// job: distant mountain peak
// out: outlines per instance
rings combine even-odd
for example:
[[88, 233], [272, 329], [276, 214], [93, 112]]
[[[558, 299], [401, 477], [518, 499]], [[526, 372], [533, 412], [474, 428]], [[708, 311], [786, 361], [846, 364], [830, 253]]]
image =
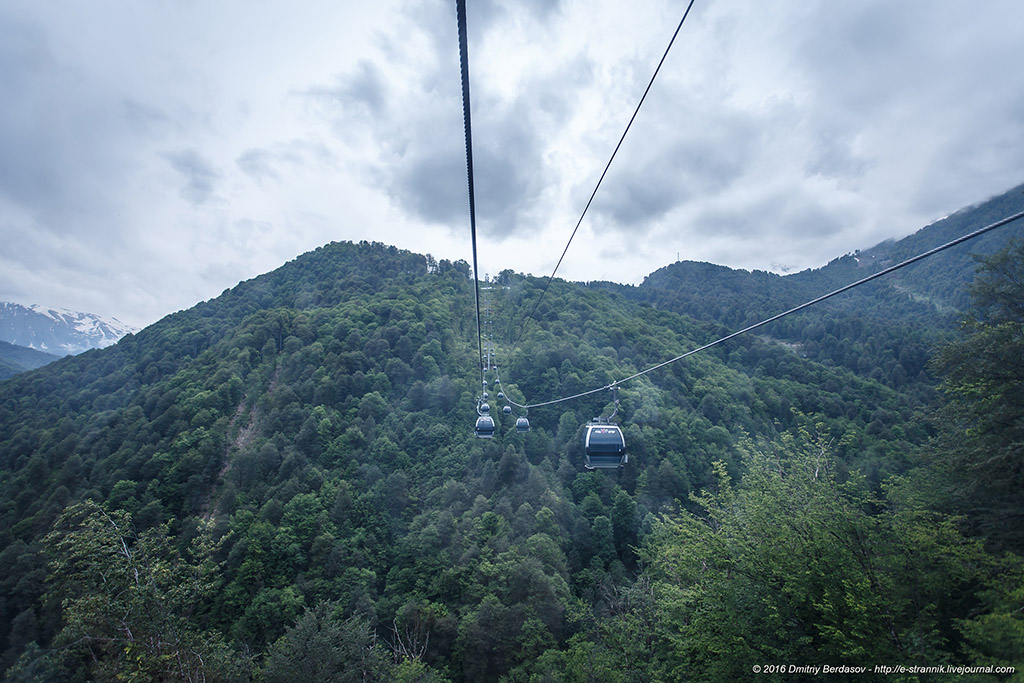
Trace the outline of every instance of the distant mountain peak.
[[7, 302], [0, 302], [0, 340], [21, 346], [57, 355], [74, 355], [90, 349], [110, 346], [126, 335], [138, 330], [114, 318], [60, 308], [43, 306], [36, 304], [28, 306]]

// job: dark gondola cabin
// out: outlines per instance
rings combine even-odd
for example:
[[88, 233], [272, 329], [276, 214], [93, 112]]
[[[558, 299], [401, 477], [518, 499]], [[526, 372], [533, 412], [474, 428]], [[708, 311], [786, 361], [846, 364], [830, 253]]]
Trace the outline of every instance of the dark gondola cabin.
[[609, 468], [617, 468], [629, 461], [626, 453], [624, 437], [620, 428], [616, 425], [598, 424], [588, 424], [584, 440], [585, 452], [585, 464], [586, 469]]
[[530, 431], [530, 424], [528, 419], [524, 416], [521, 416], [516, 419], [515, 427], [517, 431], [522, 433]]
[[476, 422], [475, 433], [477, 438], [493, 438], [495, 430], [495, 424], [493, 418], [488, 415], [481, 415]]

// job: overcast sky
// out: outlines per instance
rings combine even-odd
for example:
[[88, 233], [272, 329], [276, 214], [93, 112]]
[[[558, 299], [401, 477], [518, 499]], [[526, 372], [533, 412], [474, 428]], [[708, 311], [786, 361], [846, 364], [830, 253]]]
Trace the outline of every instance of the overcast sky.
[[[378, 240], [439, 258], [471, 260], [454, 0], [351, 1], [61, 0], [0, 2], [0, 300], [57, 306], [111, 316], [141, 327], [333, 240]], [[639, 283], [645, 275], [679, 258], [781, 272], [819, 266], [838, 255], [907, 234], [952, 211], [1024, 183], [1024, 8], [1018, 0], [969, 3], [940, 0], [698, 0], [558, 273], [561, 278]], [[481, 272], [550, 273], [685, 7], [684, 0], [469, 0], [469, 41]]]

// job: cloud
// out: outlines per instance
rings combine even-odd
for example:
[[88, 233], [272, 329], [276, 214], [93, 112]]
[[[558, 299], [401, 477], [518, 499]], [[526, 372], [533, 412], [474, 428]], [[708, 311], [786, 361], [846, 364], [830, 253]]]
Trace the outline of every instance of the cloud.
[[271, 151], [264, 149], [250, 149], [245, 151], [236, 159], [236, 163], [242, 171], [256, 181], [262, 181], [266, 179], [279, 180], [280, 176], [276, 168], [278, 158]]
[[[382, 239], [444, 258], [467, 258], [468, 203], [455, 12], [451, 2], [336, 3], [318, 0], [304, 13], [269, 5], [254, 13], [241, 0], [226, 0], [218, 9], [201, 3], [136, 4], [112, 13], [74, 3], [0, 3], [0, 237], [5, 243], [0, 292], [50, 287], [44, 303], [71, 306], [87, 287], [93, 301], [110, 300], [102, 312], [143, 323], [334, 239]], [[636, 282], [675, 254], [747, 268], [819, 266], [839, 254], [912, 231], [930, 220], [1020, 183], [1024, 141], [1024, 24], [1017, 0], [968, 5], [945, 0], [776, 3], [762, 13], [737, 0], [696, 5], [595, 200], [581, 232], [601, 248], [571, 247], [562, 274]], [[483, 271], [550, 272], [680, 16], [681, 6], [662, 0], [637, 3], [475, 0], [468, 5], [477, 210]]]
[[98, 123], [103, 117], [102, 95], [91, 88], [88, 77], [73, 67], [62, 64], [54, 57], [47, 34], [35, 23], [0, 14], [0, 101], [5, 102], [0, 110], [0, 193], [11, 201], [27, 208], [35, 217], [54, 229], [66, 229], [62, 225], [70, 215], [93, 210], [97, 197], [91, 192], [90, 171], [108, 172], [114, 151], [105, 146], [108, 131]]
[[[543, 149], [537, 135], [514, 105], [499, 115], [493, 114], [486, 121], [482, 117], [474, 135], [474, 176], [478, 226], [482, 233], [497, 239], [513, 231], [537, 229], [530, 217], [532, 205], [544, 190], [546, 169], [542, 159]], [[466, 158], [461, 121], [451, 116], [436, 116], [433, 125], [415, 126], [415, 135], [409, 137], [388, 164], [379, 166], [375, 170], [395, 204], [418, 219], [463, 230], [468, 214]]]
[[171, 167], [181, 175], [184, 182], [180, 190], [180, 196], [194, 206], [198, 206], [204, 204], [214, 196], [217, 182], [221, 179], [222, 175], [214, 166], [195, 149], [190, 148], [174, 152], [163, 153], [164, 158]]
[[758, 141], [757, 122], [740, 116], [707, 117], [701, 111], [678, 117], [664, 117], [624, 145], [623, 159], [617, 158], [594, 207], [595, 213], [604, 214], [611, 219], [611, 227], [628, 232], [642, 232], [677, 208], [693, 202], [704, 202], [726, 191], [742, 178]]
[[383, 74], [376, 64], [363, 58], [348, 72], [337, 77], [334, 84], [328, 86], [322, 85], [315, 85], [306, 89], [301, 95], [308, 100], [314, 109], [334, 123], [338, 134], [345, 137], [349, 121], [369, 122], [384, 115], [387, 102], [386, 87]]
[[138, 134], [143, 135], [157, 135], [164, 130], [173, 125], [171, 118], [159, 108], [136, 101], [127, 97], [123, 102], [124, 117], [130, 128]]
[[260, 184], [267, 180], [283, 182], [287, 175], [295, 173], [312, 165], [316, 165], [323, 169], [336, 169], [337, 161], [332, 152], [322, 143], [304, 140], [293, 140], [288, 142], [274, 143], [267, 147], [246, 149], [235, 160], [236, 166], [250, 178]]
[[[337, 77], [333, 85], [311, 87], [304, 94], [317, 113], [329, 122], [335, 135], [355, 150], [371, 149], [358, 172], [376, 187], [382, 189], [397, 208], [414, 220], [463, 231], [468, 213], [465, 141], [454, 13], [435, 5], [421, 5], [406, 19], [421, 31], [409, 41], [418, 48], [382, 39], [380, 59], [364, 59]], [[522, 88], [510, 93], [504, 91], [505, 82], [491, 86], [485, 76], [471, 82], [474, 169], [478, 225], [482, 234], [501, 241], [506, 235], [536, 232], [546, 225], [537, 206], [550, 199], [555, 170], [547, 157], [552, 140], [575, 114], [573, 98], [592, 80], [592, 62], [579, 54], [560, 66], [543, 68]], [[470, 75], [484, 71], [476, 69], [472, 51], [488, 28], [500, 20], [532, 25], [551, 17], [561, 7], [556, 3], [535, 3], [516, 8], [496, 3], [477, 3], [471, 8]], [[416, 79], [408, 79], [408, 72], [415, 71]]]
[[365, 107], [369, 116], [379, 116], [383, 114], [385, 105], [384, 85], [380, 71], [373, 63], [366, 60], [360, 60], [354, 71], [344, 83], [342, 88], [332, 94], [347, 105], [354, 104]]

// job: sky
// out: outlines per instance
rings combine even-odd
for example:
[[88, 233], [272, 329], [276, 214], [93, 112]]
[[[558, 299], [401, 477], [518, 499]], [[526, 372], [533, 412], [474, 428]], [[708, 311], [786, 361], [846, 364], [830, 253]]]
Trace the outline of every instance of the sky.
[[[113, 317], [140, 328], [332, 241], [377, 241], [446, 259], [472, 262], [455, 0], [307, 0], [297, 4], [263, 0], [117, 0], [0, 2], [0, 300], [65, 308]], [[967, 3], [944, 0], [697, 0], [557, 273], [568, 280], [632, 282], [680, 258], [783, 273], [821, 266], [837, 256], [909, 234], [938, 218], [1024, 183], [1024, 9], [1018, 0]], [[550, 274], [687, 5], [683, 0], [467, 0], [480, 273]]]

